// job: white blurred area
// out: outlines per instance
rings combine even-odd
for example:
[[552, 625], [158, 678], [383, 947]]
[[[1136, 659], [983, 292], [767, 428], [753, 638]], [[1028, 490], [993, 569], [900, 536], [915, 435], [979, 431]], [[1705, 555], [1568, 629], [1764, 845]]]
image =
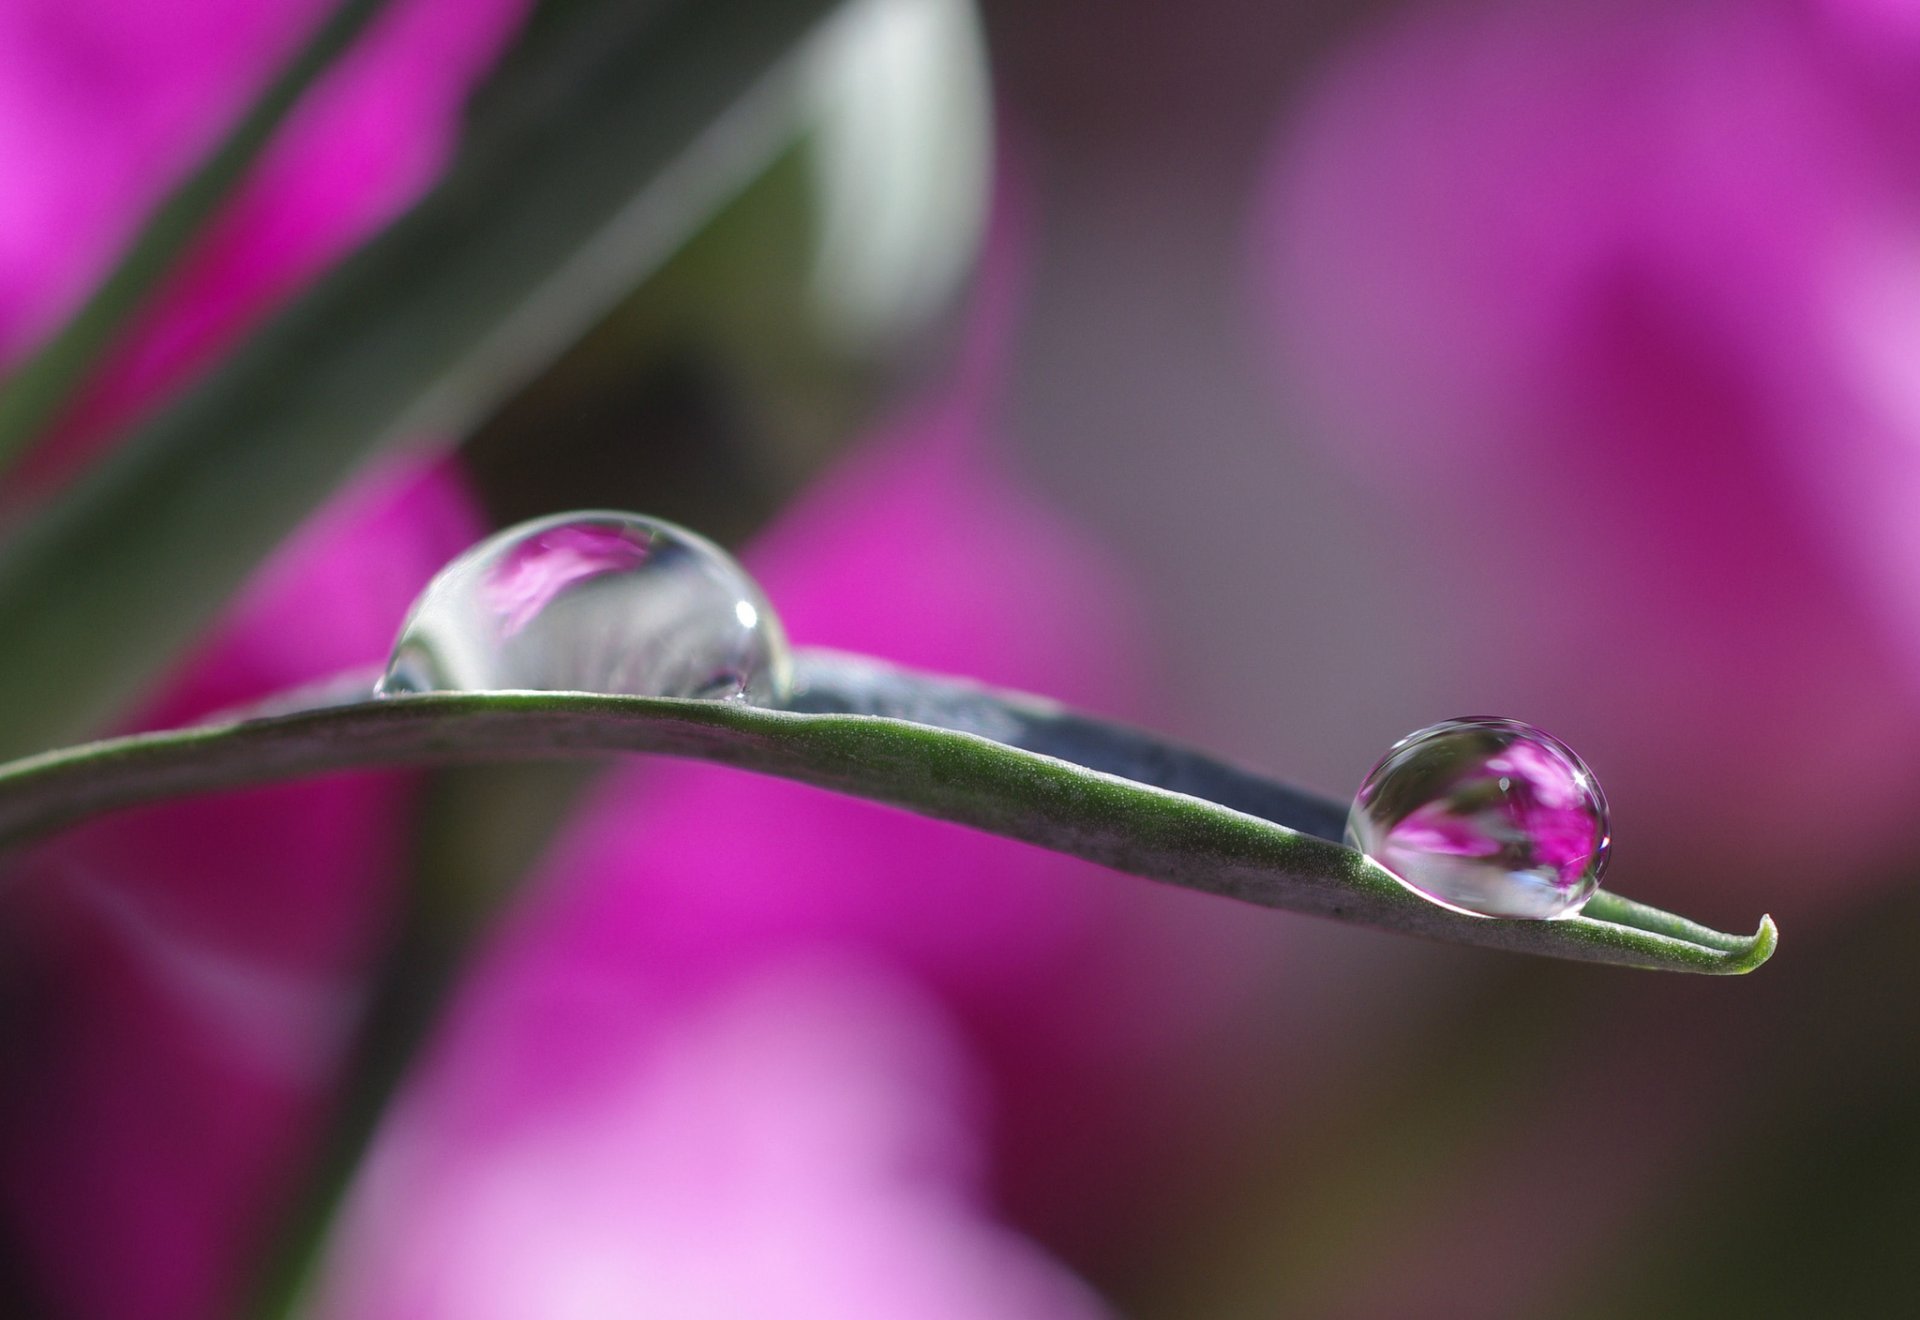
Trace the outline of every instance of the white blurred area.
[[819, 199], [819, 242], [811, 285], [825, 332], [854, 353], [875, 354], [948, 307], [977, 250], [983, 225], [991, 161], [992, 111], [983, 37], [974, 8], [967, 0], [855, 0], [821, 33], [804, 59], [801, 86], [805, 121], [813, 125], [810, 161]]
[[1375, 758], [1408, 730], [1467, 711], [1434, 689], [1438, 667], [1407, 639], [1436, 636], [1392, 515], [1289, 424], [1276, 385], [1251, 229], [1278, 122], [1303, 69], [1330, 38], [1321, 6], [1234, 7], [1198, 24], [1182, 6], [1069, 4], [1041, 16], [1013, 3], [987, 6], [1008, 137], [1019, 146], [1020, 189], [1030, 200], [1029, 272], [1004, 426], [1033, 481], [1123, 556], [1150, 608], [1168, 707], [1158, 714], [1196, 741], [1338, 796], [1350, 795]]

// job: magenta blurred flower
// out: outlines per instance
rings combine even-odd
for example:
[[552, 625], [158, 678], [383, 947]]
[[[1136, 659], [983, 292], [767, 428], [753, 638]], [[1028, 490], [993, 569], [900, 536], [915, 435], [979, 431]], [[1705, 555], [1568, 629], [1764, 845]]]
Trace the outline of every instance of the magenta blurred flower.
[[[693, 993], [667, 990], [665, 998], [580, 986], [541, 1015], [569, 1066], [586, 1047], [599, 1056], [587, 1078], [577, 1068], [493, 1133], [442, 1138], [439, 1096], [407, 1116], [381, 1157], [337, 1256], [326, 1316], [510, 1318], [538, 1315], [584, 1320], [638, 1315], [828, 1317], [1092, 1317], [1103, 1311], [1086, 1289], [1018, 1236], [996, 1226], [984, 1203], [979, 1078], [947, 1013], [917, 984], [844, 948], [775, 957]], [[499, 1081], [468, 1070], [466, 1082], [497, 1090]], [[567, 974], [575, 982], [606, 969], [596, 964]]]
[[1881, 5], [1696, 0], [1540, 5], [1496, 2], [1411, 8], [1375, 26], [1326, 68], [1288, 120], [1264, 230], [1289, 388], [1313, 428], [1407, 509], [1409, 558], [1435, 564], [1436, 611], [1454, 632], [1431, 656], [1473, 705], [1518, 711], [1569, 732], [1604, 774], [1637, 869], [1656, 868], [1679, 883], [1746, 883], [1774, 910], [1803, 911], [1886, 857], [1910, 815], [1920, 711], [1920, 375], [1910, 367], [1920, 336], [1920, 200], [1914, 96], [1893, 94], [1888, 68], [1914, 69], [1911, 22], [1904, 47], [1862, 39], [1896, 22]]
[[[620, 769], [545, 865], [542, 895], [467, 990], [451, 1033], [377, 1154], [333, 1263], [332, 1314], [435, 1316], [542, 1314], [1083, 1316], [1099, 1309], [1069, 1275], [992, 1221], [995, 1191], [1046, 1219], [1049, 1197], [1096, 1221], [1116, 1145], [1135, 1151], [1182, 1082], [1167, 1083], [1196, 1023], [1217, 1020], [1247, 973], [1214, 939], [1232, 913], [1193, 896], [1130, 883], [1068, 859], [789, 784], [706, 767], [637, 763]], [[796, 637], [1109, 705], [1125, 704], [1137, 647], [1111, 575], [997, 473], [964, 409], [913, 417], [802, 502], [749, 556]]]
[[[12, 1235], [32, 1250], [34, 1275], [65, 1314], [142, 1320], [217, 1314], [287, 1193], [358, 1005], [355, 977], [374, 948], [405, 858], [411, 794], [404, 776], [360, 775], [199, 799], [110, 817], [5, 863], [0, 999], [0, 1207]], [[446, 472], [414, 463], [373, 473], [302, 531], [263, 570], [140, 723], [162, 728], [379, 658], [410, 598], [477, 530], [468, 499]]]
[[[76, 1316], [199, 1317], [221, 1308], [281, 1199], [357, 1004], [353, 984], [404, 856], [408, 795], [399, 777], [358, 776], [187, 803], [111, 819], [8, 864], [1, 1009], [7, 1064], [0, 1077], [0, 1204], [49, 1302]], [[9, 167], [0, 176], [0, 359], [16, 359], [78, 301], [164, 189], [219, 132], [324, 5], [28, 2], [0, 10], [0, 130]], [[149, 312], [56, 442], [36, 454], [26, 479], [43, 482], [83, 461], [131, 410], [148, 404], [260, 313], [404, 205], [428, 180], [450, 147], [465, 89], [502, 45], [523, 0], [407, 0], [310, 97], [209, 237]], [[268, 565], [139, 723], [167, 726], [381, 657], [407, 601], [479, 528], [469, 501], [449, 475], [411, 462], [371, 474], [315, 520]]]
[[[169, 186], [207, 150], [326, 11], [332, 0], [203, 0], [158, 5], [142, 0], [12, 0], [0, 9], [0, 211], [0, 363], [9, 366], [78, 304]], [[73, 470], [129, 418], [206, 361], [242, 329], [404, 208], [430, 182], [452, 151], [467, 90], [494, 60], [531, 0], [399, 0], [298, 108], [261, 162], [62, 428], [61, 444], [41, 452], [28, 472], [42, 481]]]
[[[1102, 1310], [1085, 1286], [997, 1217], [1000, 1203], [1051, 1229], [1114, 1214], [1199, 1078], [1195, 1030], [1247, 995], [1250, 964], [1219, 948], [1239, 914], [1191, 895], [1145, 887], [1048, 854], [795, 787], [700, 767], [624, 766], [546, 866], [541, 899], [509, 932], [457, 1005], [449, 1035], [380, 1147], [337, 1251], [327, 1303], [339, 1316], [730, 1314], [1080, 1317]], [[272, 1226], [357, 1007], [354, 985], [402, 862], [407, 793], [393, 778], [358, 777], [157, 808], [106, 821], [42, 849], [10, 875], [5, 1076], [0, 1079], [0, 1199], [52, 1301], [75, 1315], [149, 1320], [210, 1314], [224, 1305]], [[758, 547], [754, 563], [798, 636], [1113, 707], [1133, 705], [1141, 649], [1111, 574], [998, 471], [981, 440], [978, 350], [955, 396], [881, 440]], [[264, 13], [207, 0], [150, 29], [147, 8], [36, 6], [0, 18], [0, 102], [33, 163], [0, 184], [19, 223], [0, 257], [0, 351], [15, 357], [72, 305], [159, 190], [230, 115], [315, 5]], [[401, 8], [308, 107], [47, 454], [38, 475], [57, 477], [255, 316], [401, 205], [443, 157], [459, 97], [520, 6], [420, 0]], [[377, 474], [288, 545], [145, 721], [167, 724], [378, 657], [424, 577], [475, 535], [469, 504], [443, 472]]]

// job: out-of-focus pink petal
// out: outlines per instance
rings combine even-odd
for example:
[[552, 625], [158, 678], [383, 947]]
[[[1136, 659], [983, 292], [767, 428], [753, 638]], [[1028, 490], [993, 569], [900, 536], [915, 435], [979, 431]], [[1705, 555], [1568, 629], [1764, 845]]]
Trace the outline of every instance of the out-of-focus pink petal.
[[1104, 1312], [1083, 1285], [984, 1213], [980, 1191], [982, 1151], [971, 1072], [950, 1020], [921, 989], [843, 949], [775, 956], [730, 981], [626, 1002], [630, 1048], [591, 1091], [542, 1106], [496, 1145], [447, 1164], [430, 1205], [409, 1196], [413, 1148], [437, 1143], [436, 1117], [422, 1105], [404, 1111], [363, 1190], [363, 1212], [336, 1251], [338, 1288], [321, 1313], [350, 1320], [404, 1316], [499, 1320], [535, 1315], [571, 1320], [641, 1316], [853, 1319], [909, 1316], [936, 1320], [1092, 1317]]
[[[376, 934], [402, 853], [411, 781], [396, 775], [357, 775], [186, 801], [104, 819], [5, 864], [0, 1009], [8, 1068], [0, 1080], [0, 1205], [50, 1294], [77, 1316], [184, 1320], [217, 1312], [243, 1261], [258, 1250], [355, 1007], [352, 976]], [[396, 621], [430, 574], [474, 537], [478, 519], [448, 471], [409, 460], [372, 474], [306, 527], [261, 573], [141, 723], [161, 727], [384, 657]]]
[[[0, 178], [0, 261], [0, 358], [15, 357], [77, 303], [164, 191], [205, 151], [327, 8], [310, 0], [268, 6], [213, 0], [161, 7], [112, 0], [28, 0], [0, 18], [0, 156], [19, 163]], [[255, 171], [104, 369], [86, 400], [28, 472], [40, 480], [72, 471], [119, 427], [261, 315], [399, 212], [423, 190], [454, 147], [466, 93], [496, 56], [526, 8], [526, 0], [401, 0], [298, 108]]]
[[264, 5], [235, 0], [159, 6], [140, 0], [19, 0], [0, 9], [0, 155], [9, 164], [0, 181], [6, 225], [0, 227], [0, 358], [13, 359], [75, 305], [169, 183], [206, 149], [325, 6], [320, 0]]
[[1910, 750], [1920, 719], [1920, 545], [1907, 510], [1920, 489], [1920, 376], [1887, 371], [1891, 346], [1920, 337], [1920, 302], [1883, 257], [1920, 247], [1914, 179], [1799, 5], [1629, 0], [1620, 4], [1443, 6], [1397, 15], [1331, 63], [1289, 123], [1263, 229], [1289, 390], [1314, 429], [1406, 507], [1408, 561], [1428, 566], [1454, 634], [1427, 647], [1460, 704], [1513, 711], [1567, 730], [1608, 786], [1627, 864], [1698, 884], [1739, 880], [1778, 912], [1816, 908], [1847, 875], [1869, 875], [1903, 829], [1917, 778]]
[[[1251, 914], [1232, 905], [1128, 879], [1038, 850], [782, 782], [701, 766], [637, 762], [618, 768], [545, 865], [541, 895], [469, 984], [443, 1046], [412, 1096], [413, 1118], [364, 1191], [368, 1225], [435, 1221], [475, 1178], [497, 1186], [495, 1167], [570, 1115], [606, 1113], [652, 1068], [666, 1068], [676, 1023], [798, 956], [878, 968], [938, 1002], [981, 1072], [995, 1192], [1019, 1205], [1023, 1222], [1097, 1221], [1125, 1199], [1106, 1195], [1152, 1161], [1132, 1158], [1166, 1134], [1140, 1135], [1204, 1069], [1186, 1067], [1197, 1035], [1249, 986]], [[1140, 653], [1119, 582], [1078, 542], [997, 472], [971, 416], [940, 408], [908, 419], [807, 496], [747, 557], [798, 642], [861, 650], [1111, 708], [1131, 704]], [[798, 1195], [782, 1212], [814, 1222], [751, 1221], [752, 1249], [774, 1250], [797, 1233], [814, 1242], [819, 1269], [791, 1279], [784, 1314], [830, 1312], [843, 1293], [833, 1271], [869, 1232], [870, 1213], [845, 1209], [829, 1182], [812, 1208]], [[405, 1294], [355, 1247], [338, 1262], [358, 1314], [381, 1315], [417, 1296], [448, 1297], [458, 1252], [436, 1247]], [[623, 1305], [645, 1311], [660, 1301], [655, 1275], [628, 1279]], [[646, 1176], [613, 1151], [593, 1176], [631, 1183]], [[692, 1223], [718, 1213], [694, 1187], [683, 1210]], [[517, 1214], [531, 1215], [565, 1188], [543, 1186]], [[363, 1225], [351, 1240], [363, 1244], [384, 1231]]]

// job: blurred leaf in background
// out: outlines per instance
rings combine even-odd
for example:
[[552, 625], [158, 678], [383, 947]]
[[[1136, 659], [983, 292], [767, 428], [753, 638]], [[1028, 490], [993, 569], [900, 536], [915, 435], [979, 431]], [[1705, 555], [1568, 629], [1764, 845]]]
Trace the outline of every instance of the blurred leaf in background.
[[[120, 712], [157, 667], [176, 654], [266, 549], [368, 455], [429, 430], [470, 426], [614, 304], [627, 286], [663, 261], [711, 210], [751, 177], [798, 127], [790, 50], [826, 5], [795, 0], [734, 0], [726, 6], [570, 5], [539, 27], [499, 76], [446, 176], [425, 200], [253, 335], [227, 360], [0, 547], [0, 628], [16, 639], [0, 660], [0, 747], [18, 751], [83, 734]], [[88, 645], [107, 625], [140, 646]]]
[[959, 288], [979, 242], [988, 178], [990, 121], [980, 36], [965, 5], [874, 0], [850, 8], [812, 44], [792, 78], [800, 135], [657, 272], [535, 381], [480, 427], [464, 448], [494, 520], [504, 524], [556, 509], [598, 506], [645, 509], [735, 545], [773, 512], [891, 398], [930, 372], [951, 343]]

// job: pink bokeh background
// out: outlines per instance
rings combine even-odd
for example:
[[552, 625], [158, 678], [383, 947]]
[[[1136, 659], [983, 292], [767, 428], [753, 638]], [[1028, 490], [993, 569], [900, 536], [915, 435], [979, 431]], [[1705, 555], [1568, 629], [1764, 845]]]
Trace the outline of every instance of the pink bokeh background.
[[[1735, 929], [1771, 909], [1808, 952], [1752, 989], [1468, 955], [1237, 907], [855, 801], [714, 768], [637, 760], [611, 768], [579, 805], [472, 966], [378, 1139], [329, 1246], [317, 1306], [328, 1317], [628, 1316], [1602, 1315], [1670, 1240], [1698, 1247], [1671, 1296], [1712, 1295], [1769, 1246], [1798, 1189], [1736, 1183], [1761, 1149], [1815, 1150], [1849, 1113], [1920, 1115], [1914, 1080], [1864, 1049], [1827, 1058], [1828, 1097], [1782, 1086], [1777, 1056], [1910, 1025], [1870, 935], [1909, 929], [1903, 856], [1920, 704], [1920, 194], [1920, 25], [1897, 4], [1631, 0], [1196, 7], [982, 7], [1004, 123], [989, 246], [953, 343], [742, 551], [795, 638], [1027, 689], [1164, 728], [1342, 795], [1395, 736], [1449, 714], [1513, 713], [1565, 735], [1606, 782], [1619, 839], [1610, 886]], [[417, 777], [363, 774], [152, 808], [95, 823], [7, 862], [0, 902], [0, 1213], [11, 1267], [58, 1316], [185, 1320], [232, 1304], [310, 1153], [412, 852]], [[463, 98], [514, 36], [524, 5], [403, 0], [316, 94], [4, 496], [22, 514], [428, 185], [457, 142]], [[0, 12], [0, 359], [16, 363], [72, 309], [153, 205], [316, 19], [320, 5], [32, 3]], [[420, 437], [420, 453], [367, 470], [262, 568], [137, 722], [159, 728], [382, 657], [412, 595], [487, 524], [454, 437]], [[1728, 1248], [1672, 1230], [1676, 1208], [1726, 1178], [1754, 1193]], [[1888, 1190], [1865, 1173], [1838, 1199], [1870, 1206]], [[1867, 1240], [1830, 1277], [1873, 1276]]]

